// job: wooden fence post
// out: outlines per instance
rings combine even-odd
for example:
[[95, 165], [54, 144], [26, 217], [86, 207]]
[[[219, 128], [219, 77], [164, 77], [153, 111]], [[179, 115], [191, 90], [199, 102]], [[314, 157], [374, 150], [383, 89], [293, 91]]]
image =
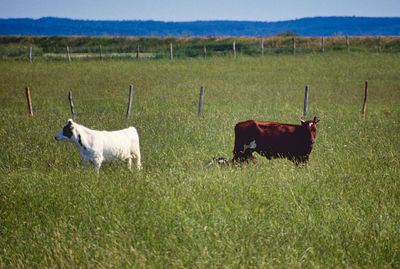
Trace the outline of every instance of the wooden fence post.
[[33, 112], [31, 98], [30, 93], [30, 89], [28, 88], [25, 89], [26, 95], [28, 108], [28, 112], [31, 118], [32, 116], [33, 118]]
[[200, 93], [199, 101], [198, 114], [199, 117], [202, 116], [203, 99], [204, 93], [204, 86], [201, 86]]
[[68, 97], [70, 105], [71, 112], [72, 114], [72, 118], [75, 120], [76, 113], [74, 103], [73, 104], [72, 92], [70, 91], [69, 90]]
[[305, 118], [307, 113], [307, 109], [308, 97], [308, 93], [309, 87], [310, 86], [306, 85], [305, 90], [304, 104], [303, 117]]
[[324, 53], [324, 37], [322, 37], [321, 42], [321, 52]]
[[362, 113], [363, 119], [365, 118], [366, 106], [367, 99], [368, 89], [368, 80], [366, 80], [365, 83], [365, 94], [363, 104]]
[[235, 59], [236, 57], [236, 43], [234, 39], [233, 44], [233, 55]]
[[382, 52], [381, 51], [381, 37], [379, 37], [378, 40], [378, 53]]
[[170, 45], [170, 60], [173, 60], [173, 46], [171, 42]]
[[346, 43], [347, 51], [351, 50], [350, 49], [349, 44], [349, 38], [346, 34]]
[[139, 59], [139, 49], [140, 51], [139, 43], [136, 48], [136, 59]]
[[264, 56], [264, 44], [263, 39], [261, 39], [260, 44], [261, 56]]
[[29, 56], [30, 63], [32, 63], [33, 59], [33, 51], [32, 47], [30, 47]]
[[203, 49], [203, 55], [205, 59], [207, 56], [207, 51], [206, 44], [204, 44]]
[[71, 61], [71, 59], [69, 46], [67, 46], [67, 59], [70, 63]]
[[295, 36], [294, 38], [293, 36], [293, 54], [295, 57], [296, 49]]
[[130, 85], [129, 98], [128, 107], [126, 117], [128, 118], [130, 116], [132, 104], [133, 96], [133, 85]]
[[103, 62], [102, 50], [102, 47], [100, 44], [100, 58]]

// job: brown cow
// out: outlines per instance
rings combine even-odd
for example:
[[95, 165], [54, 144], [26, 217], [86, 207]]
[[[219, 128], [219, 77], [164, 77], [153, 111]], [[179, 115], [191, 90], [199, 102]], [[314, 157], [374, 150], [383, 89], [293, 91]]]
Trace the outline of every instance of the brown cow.
[[233, 152], [233, 162], [241, 162], [255, 159], [252, 153], [255, 151], [268, 159], [277, 158], [286, 158], [293, 162], [297, 165], [308, 161], [313, 145], [315, 141], [318, 118], [314, 116], [314, 120], [306, 121], [301, 118], [301, 125], [296, 125], [273, 122], [269, 122], [250, 120], [238, 123], [235, 127], [235, 144]]

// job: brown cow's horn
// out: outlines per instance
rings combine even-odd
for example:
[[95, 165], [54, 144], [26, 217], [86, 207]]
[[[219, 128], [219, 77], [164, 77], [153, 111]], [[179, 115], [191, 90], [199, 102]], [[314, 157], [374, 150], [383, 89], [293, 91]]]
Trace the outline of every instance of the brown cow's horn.
[[302, 123], [305, 123], [305, 121], [303, 117], [301, 117], [300, 120]]

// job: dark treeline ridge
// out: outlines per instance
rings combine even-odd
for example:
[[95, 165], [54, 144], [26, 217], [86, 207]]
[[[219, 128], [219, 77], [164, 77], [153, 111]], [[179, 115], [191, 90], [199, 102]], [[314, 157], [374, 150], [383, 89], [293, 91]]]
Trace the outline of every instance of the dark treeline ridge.
[[76, 20], [61, 18], [46, 17], [38, 19], [0, 19], [0, 35], [16, 35], [71, 36], [75, 35], [92, 36], [143, 36], [166, 37], [170, 36], [177, 37], [220, 37], [229, 36], [236, 37], [240, 36], [257, 37], [264, 37], [273, 36], [283, 32], [292, 32], [302, 36], [336, 36], [340, 35], [359, 36], [400, 36], [400, 17], [389, 18], [385, 17], [379, 17], [375, 18], [367, 17], [316, 17], [274, 22], [246, 21], [203, 21], [181, 22], [146, 21], [137, 20], [117, 21], [83, 20]]
[[[197, 57], [204, 56], [206, 47], [206, 56], [223, 56], [232, 54], [233, 42], [239, 55], [247, 55], [251, 56], [260, 55], [261, 51], [261, 41], [263, 42], [264, 54], [291, 54], [293, 49], [293, 38], [296, 43], [296, 53], [321, 52], [322, 42], [322, 37], [301, 37], [286, 33], [274, 37], [258, 38], [242, 37], [216, 38], [212, 37], [204, 38], [183, 38], [167, 37], [163, 38], [149, 37], [91, 37], [77, 36], [73, 37], [59, 36], [0, 36], [0, 58], [26, 58], [31, 46], [36, 57], [51, 54], [66, 54], [67, 46], [72, 54], [90, 54], [102, 52], [104, 55], [112, 53], [119, 54], [129, 53], [132, 58], [139, 47], [140, 54], [147, 53], [154, 58], [168, 57], [171, 43], [173, 45], [174, 57]], [[344, 51], [375, 52], [380, 48], [381, 53], [400, 53], [400, 37], [346, 37], [328, 37], [324, 37], [324, 51]]]

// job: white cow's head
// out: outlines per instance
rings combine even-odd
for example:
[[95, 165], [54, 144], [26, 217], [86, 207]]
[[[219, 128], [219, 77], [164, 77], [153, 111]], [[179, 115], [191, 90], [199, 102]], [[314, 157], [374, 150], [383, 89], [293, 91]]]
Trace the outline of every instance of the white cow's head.
[[57, 141], [61, 141], [74, 142], [75, 140], [75, 136], [74, 123], [72, 119], [69, 119], [62, 129], [55, 137], [55, 138]]

